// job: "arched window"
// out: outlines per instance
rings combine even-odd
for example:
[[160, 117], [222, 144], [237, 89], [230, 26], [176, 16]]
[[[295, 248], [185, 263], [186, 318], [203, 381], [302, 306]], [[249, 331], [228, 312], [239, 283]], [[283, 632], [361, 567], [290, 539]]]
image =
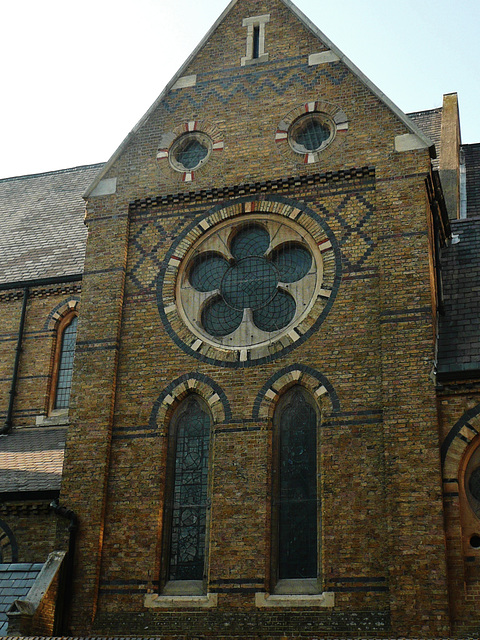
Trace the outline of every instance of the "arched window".
[[318, 513], [317, 507], [319, 491], [318, 472], [318, 454], [317, 431], [318, 417], [315, 403], [306, 390], [299, 386], [295, 386], [286, 393], [280, 401], [275, 414], [273, 512], [273, 525], [274, 523], [272, 570], [275, 588], [283, 581], [318, 579]]
[[72, 380], [73, 367], [77, 330], [78, 318], [75, 313], [69, 313], [60, 320], [57, 330], [57, 337], [55, 349], [50, 400], [50, 410], [63, 409], [68, 409], [69, 405]]
[[209, 456], [211, 417], [206, 406], [198, 396], [193, 395], [186, 398], [177, 409], [172, 417], [169, 435], [169, 479], [165, 507], [164, 552], [164, 583], [168, 583], [164, 591], [174, 592], [176, 581], [195, 581], [201, 590], [205, 572], [208, 490]]

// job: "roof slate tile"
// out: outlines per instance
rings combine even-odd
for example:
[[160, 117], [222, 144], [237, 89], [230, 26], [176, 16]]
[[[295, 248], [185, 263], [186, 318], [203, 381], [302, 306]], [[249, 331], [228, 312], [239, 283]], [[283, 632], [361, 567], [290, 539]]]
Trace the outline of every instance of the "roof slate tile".
[[[30, 491], [55, 490], [60, 489], [66, 433], [66, 427], [41, 427], [15, 430], [7, 435], [0, 436], [0, 493]], [[17, 572], [24, 565], [15, 565]]]
[[83, 223], [85, 206], [82, 195], [104, 164], [95, 164], [52, 172], [4, 179], [0, 180], [0, 211], [2, 230], [0, 237], [0, 284], [25, 280], [79, 274], [83, 271], [83, 266], [87, 231]]

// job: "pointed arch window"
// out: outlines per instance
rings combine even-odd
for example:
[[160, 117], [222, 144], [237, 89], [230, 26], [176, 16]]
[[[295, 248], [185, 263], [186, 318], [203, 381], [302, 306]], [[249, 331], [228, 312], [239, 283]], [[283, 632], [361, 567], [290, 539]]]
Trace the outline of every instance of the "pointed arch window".
[[50, 399], [50, 411], [55, 410], [65, 410], [69, 408], [73, 369], [73, 365], [77, 332], [78, 318], [77, 314], [73, 312], [64, 316], [58, 324], [55, 348]]
[[[203, 589], [206, 559], [206, 539], [209, 489], [209, 463], [211, 416], [204, 402], [197, 396], [192, 395], [182, 402], [173, 415], [170, 428], [169, 440], [169, 456], [170, 460], [169, 483], [165, 507], [164, 581], [164, 593], [175, 593], [175, 585], [180, 581], [191, 581], [191, 588], [196, 592]], [[185, 584], [179, 590], [185, 594]]]
[[318, 545], [319, 541], [318, 528], [318, 449], [317, 434], [318, 416], [316, 404], [306, 390], [299, 386], [294, 386], [280, 401], [275, 414], [275, 446], [273, 520], [275, 529], [273, 539], [272, 573], [274, 578], [275, 588], [278, 593], [284, 586], [288, 592], [297, 581], [311, 580], [315, 592], [318, 575]]

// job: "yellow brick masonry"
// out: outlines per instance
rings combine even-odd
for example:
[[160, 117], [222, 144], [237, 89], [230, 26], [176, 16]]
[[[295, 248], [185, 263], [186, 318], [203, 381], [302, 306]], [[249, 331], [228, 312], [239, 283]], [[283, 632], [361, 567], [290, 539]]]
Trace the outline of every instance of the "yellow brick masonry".
[[[147, 628], [164, 637], [278, 637], [279, 632], [296, 637], [307, 629], [324, 637], [354, 637], [360, 628], [366, 636], [448, 636], [449, 626], [435, 394], [430, 374], [434, 357], [427, 230], [428, 207], [423, 184], [431, 166], [427, 149], [397, 154], [393, 137], [408, 132], [402, 122], [357, 78], [341, 67], [330, 78], [318, 67], [310, 67], [312, 82], [307, 86], [293, 76], [280, 93], [266, 78], [278, 79], [278, 69], [326, 49], [281, 2], [245, 1], [234, 6], [184, 74], [212, 84], [200, 108], [195, 105], [196, 87], [181, 89], [183, 98], [159, 105], [110, 169], [109, 177], [117, 177], [117, 193], [88, 200], [86, 221], [89, 229], [72, 405], [72, 423], [67, 449], [62, 500], [80, 516], [80, 527], [71, 629], [74, 634], [141, 634]], [[176, 344], [160, 319], [154, 287], [141, 289], [131, 276], [136, 260], [141, 229], [157, 239], [141, 274], [145, 283], [163, 261], [171, 245], [191, 222], [224, 200], [214, 198], [145, 208], [144, 214], [129, 213], [129, 203], [144, 198], [366, 166], [374, 167], [374, 177], [294, 185], [280, 194], [293, 202], [305, 204], [326, 222], [342, 248], [342, 279], [334, 304], [319, 329], [297, 347], [264, 364], [242, 368], [221, 367], [191, 355]], [[253, 420], [255, 400], [267, 381], [288, 366], [307, 367], [322, 374], [336, 392], [342, 412], [335, 418], [329, 393], [317, 396], [322, 414], [321, 443], [321, 564], [323, 589], [336, 593], [333, 610], [258, 611], [253, 591], [270, 590], [272, 474], [272, 411]], [[174, 406], [192, 387], [182, 387], [157, 417], [158, 437], [111, 437], [148, 426], [156, 400], [172, 382], [189, 373], [211, 379], [226, 396], [233, 418], [226, 424], [221, 411], [214, 411], [211, 478], [212, 490], [208, 544], [208, 591], [218, 590], [218, 606], [201, 616], [194, 610], [153, 612], [144, 608], [144, 593], [159, 588], [169, 415]], [[320, 98], [344, 109], [349, 118], [349, 131], [336, 138], [317, 166], [301, 164], [280, 153], [274, 140], [277, 123], [294, 107]], [[161, 135], [190, 120], [207, 120], [221, 130], [226, 148], [196, 173], [194, 183], [187, 184], [156, 157]], [[245, 16], [271, 14], [265, 31], [269, 63], [239, 68], [245, 52]], [[228, 89], [218, 81], [231, 75], [231, 82], [242, 81], [244, 89], [225, 99]], [[206, 383], [193, 387], [207, 402], [213, 392]], [[280, 393], [293, 381], [285, 379], [274, 388]], [[258, 189], [251, 199], [267, 197], [269, 192]], [[366, 258], [363, 233], [372, 241]], [[374, 214], [359, 222], [367, 205]], [[230, 580], [231, 591], [218, 589]], [[180, 323], [172, 328], [182, 335]]]

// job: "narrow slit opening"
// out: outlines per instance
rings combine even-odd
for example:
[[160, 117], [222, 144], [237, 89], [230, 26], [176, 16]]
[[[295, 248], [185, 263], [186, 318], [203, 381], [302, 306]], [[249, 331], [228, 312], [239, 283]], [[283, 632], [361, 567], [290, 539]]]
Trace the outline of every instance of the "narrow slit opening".
[[253, 28], [253, 56], [252, 54], [253, 59], [258, 59], [259, 57], [260, 34], [260, 29], [259, 25], [255, 25]]

